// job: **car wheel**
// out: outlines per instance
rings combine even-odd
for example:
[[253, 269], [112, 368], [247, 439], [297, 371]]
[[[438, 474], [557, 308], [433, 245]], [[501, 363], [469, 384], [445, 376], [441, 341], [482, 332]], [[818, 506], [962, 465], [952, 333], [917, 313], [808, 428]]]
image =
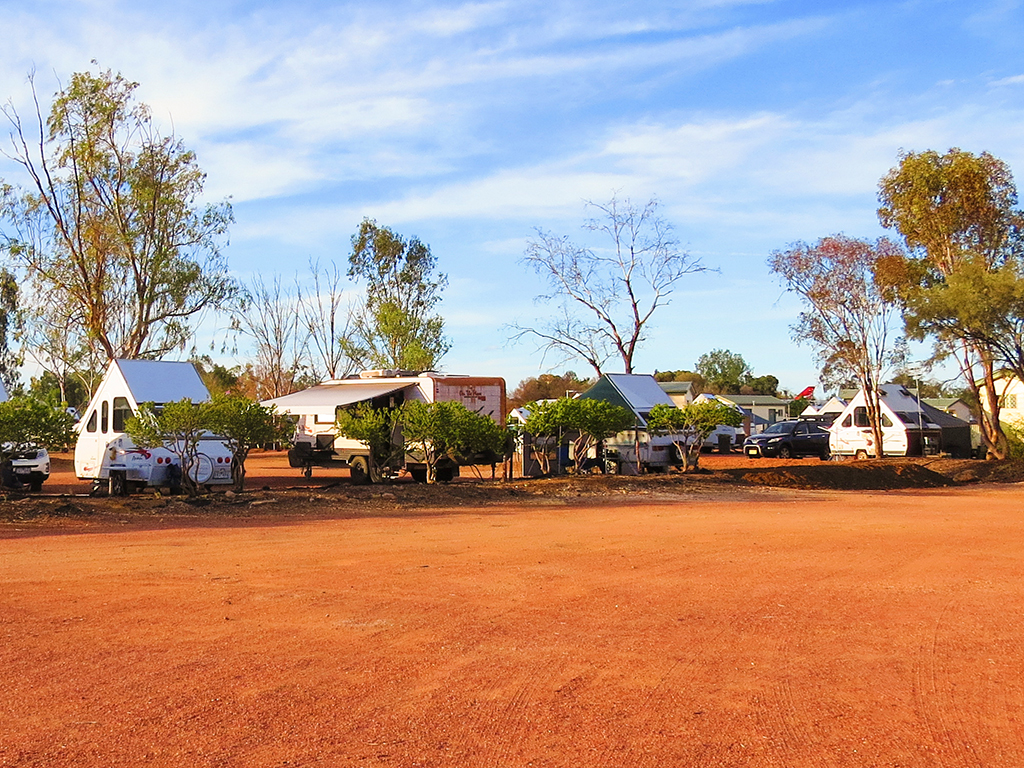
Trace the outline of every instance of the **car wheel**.
[[41, 491], [43, 484], [43, 480], [39, 479], [32, 479], [29, 484], [30, 490], [37, 493]]
[[829, 461], [832, 457], [830, 449], [826, 448], [827, 449], [823, 449], [819, 457], [821, 461]]
[[788, 459], [792, 458], [792, 452], [789, 446], [784, 445], [779, 448], [778, 454], [779, 458], [784, 459]]

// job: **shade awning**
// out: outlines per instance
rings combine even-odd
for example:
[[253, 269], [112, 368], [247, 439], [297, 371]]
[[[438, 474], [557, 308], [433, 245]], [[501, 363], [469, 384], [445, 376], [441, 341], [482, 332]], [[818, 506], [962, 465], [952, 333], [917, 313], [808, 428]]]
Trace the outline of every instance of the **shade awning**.
[[274, 407], [281, 413], [296, 415], [313, 415], [320, 421], [334, 421], [337, 408], [373, 399], [415, 386], [415, 382], [399, 383], [393, 382], [368, 382], [354, 380], [331, 384], [323, 384], [298, 392], [260, 402], [264, 407]]

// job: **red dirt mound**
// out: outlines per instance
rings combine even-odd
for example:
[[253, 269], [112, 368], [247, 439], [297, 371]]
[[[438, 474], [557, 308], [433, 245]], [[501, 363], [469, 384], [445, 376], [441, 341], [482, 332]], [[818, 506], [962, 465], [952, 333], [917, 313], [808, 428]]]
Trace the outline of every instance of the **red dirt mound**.
[[886, 460], [780, 466], [762, 469], [726, 469], [720, 471], [748, 484], [787, 488], [826, 490], [891, 490], [913, 488], [927, 488], [951, 486], [957, 484], [952, 478], [913, 461], [903, 462]]

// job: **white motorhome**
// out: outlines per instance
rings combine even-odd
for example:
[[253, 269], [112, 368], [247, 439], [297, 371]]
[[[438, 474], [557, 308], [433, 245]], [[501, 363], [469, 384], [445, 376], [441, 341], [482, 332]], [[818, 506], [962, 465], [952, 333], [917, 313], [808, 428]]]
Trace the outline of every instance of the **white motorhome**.
[[[897, 384], [887, 384], [879, 386], [883, 444], [882, 453], [887, 456], [915, 456], [936, 454], [943, 450], [950, 453], [967, 455], [969, 451], [969, 425], [951, 416], [938, 414], [937, 410], [919, 401], [905, 388]], [[836, 456], [854, 456], [858, 458], [878, 457], [868, 418], [865, 393], [862, 389], [850, 401], [829, 428], [831, 453]], [[967, 434], [967, 446], [962, 450], [959, 431]]]
[[[501, 377], [480, 377], [432, 372], [417, 373], [389, 370], [370, 370], [352, 378], [329, 380], [303, 391], [264, 401], [262, 405], [276, 408], [279, 413], [292, 415], [296, 420], [296, 428], [289, 456], [290, 466], [301, 469], [308, 478], [314, 467], [347, 466], [356, 482], [376, 481], [378, 469], [371, 463], [369, 448], [365, 443], [337, 435], [335, 423], [338, 411], [365, 402], [376, 408], [394, 407], [412, 400], [425, 402], [450, 401], [460, 402], [470, 410], [492, 418], [498, 425], [503, 423], [506, 397], [505, 382]], [[385, 472], [398, 472], [404, 469], [419, 483], [427, 480], [427, 464], [412, 455], [407, 455], [392, 467], [380, 468]], [[458, 465], [450, 464], [437, 469], [437, 480], [449, 480], [458, 475]]]
[[[78, 437], [75, 450], [75, 471], [79, 479], [92, 480], [94, 490], [100, 490], [105, 484], [110, 495], [121, 495], [146, 487], [178, 487], [182, 472], [179, 459], [170, 446], [147, 449], [138, 449], [124, 430], [126, 420], [137, 412], [140, 404], [151, 402], [157, 407], [189, 397], [194, 403], [209, 400], [209, 393], [192, 363], [118, 359], [112, 362], [85, 412], [85, 416], [76, 426]], [[200, 440], [200, 452], [194, 466], [188, 468], [189, 476], [200, 486], [232, 483], [232, 453], [218, 436], [209, 435]]]

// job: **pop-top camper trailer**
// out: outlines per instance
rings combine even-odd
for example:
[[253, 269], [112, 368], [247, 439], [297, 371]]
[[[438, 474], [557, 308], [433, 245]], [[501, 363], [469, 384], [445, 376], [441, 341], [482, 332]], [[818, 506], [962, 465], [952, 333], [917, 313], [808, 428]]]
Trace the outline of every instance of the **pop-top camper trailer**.
[[[75, 452], [75, 470], [78, 478], [92, 480], [96, 491], [106, 485], [111, 495], [122, 495], [136, 489], [161, 486], [174, 487], [180, 482], [181, 470], [177, 456], [167, 447], [138, 449], [124, 430], [126, 420], [137, 412], [140, 404], [152, 401], [156, 407], [186, 398], [198, 403], [209, 400], [209, 393], [192, 363], [121, 359], [112, 361], [100, 385], [77, 426], [78, 436]], [[209, 435], [200, 441], [200, 451], [194, 466], [188, 468], [189, 476], [199, 485], [221, 485], [232, 483], [232, 453], [217, 436]]]
[[[919, 400], [903, 386], [896, 384], [884, 384], [879, 387], [883, 442], [882, 453], [886, 456], [919, 456], [943, 453], [956, 457], [967, 458], [971, 453], [970, 425], [950, 414], [946, 414]], [[829, 427], [831, 453], [836, 456], [853, 456], [859, 458], [878, 457], [867, 415], [865, 395], [861, 389]]]

